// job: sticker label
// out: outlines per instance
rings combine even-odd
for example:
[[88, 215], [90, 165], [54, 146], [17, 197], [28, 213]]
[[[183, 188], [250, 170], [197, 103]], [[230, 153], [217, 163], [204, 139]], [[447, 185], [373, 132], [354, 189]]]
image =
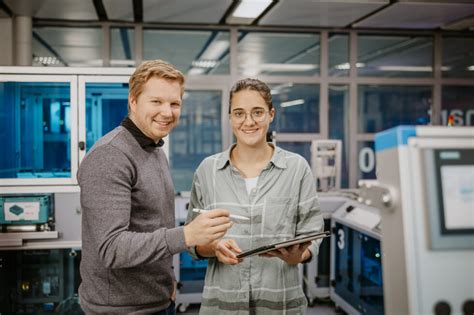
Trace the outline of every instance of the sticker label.
[[33, 221], [39, 219], [40, 203], [38, 202], [4, 202], [4, 216], [6, 221], [12, 221], [29, 220]]

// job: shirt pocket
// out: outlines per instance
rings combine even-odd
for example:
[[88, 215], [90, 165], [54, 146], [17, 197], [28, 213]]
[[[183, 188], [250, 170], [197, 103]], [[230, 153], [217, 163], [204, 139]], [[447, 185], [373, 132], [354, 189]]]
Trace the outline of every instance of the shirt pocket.
[[265, 206], [263, 218], [263, 226], [264, 234], [268, 234], [279, 235], [286, 234], [290, 236], [294, 236], [296, 227], [296, 198], [286, 197], [267, 197], [265, 201]]

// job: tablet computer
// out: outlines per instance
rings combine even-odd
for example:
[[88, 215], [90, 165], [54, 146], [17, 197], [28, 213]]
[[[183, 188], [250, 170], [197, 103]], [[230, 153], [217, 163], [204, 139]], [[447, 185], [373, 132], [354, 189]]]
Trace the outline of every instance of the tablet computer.
[[237, 258], [241, 258], [248, 257], [261, 254], [278, 249], [278, 248], [282, 248], [318, 239], [328, 237], [330, 236], [330, 231], [324, 231], [322, 232], [317, 232], [300, 235], [298, 237], [288, 240], [261, 246], [257, 248], [245, 251], [241, 253], [236, 255]]

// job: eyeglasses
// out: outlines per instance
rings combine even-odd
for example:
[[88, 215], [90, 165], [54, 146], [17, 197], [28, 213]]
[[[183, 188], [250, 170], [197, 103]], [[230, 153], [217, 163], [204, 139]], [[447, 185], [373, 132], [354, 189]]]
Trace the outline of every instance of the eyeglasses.
[[[254, 109], [249, 113], [251, 118], [254, 122], [259, 123], [264, 121], [268, 112], [262, 109]], [[233, 110], [230, 115], [232, 120], [237, 123], [242, 123], [246, 120], [247, 116], [248, 113], [243, 110]]]

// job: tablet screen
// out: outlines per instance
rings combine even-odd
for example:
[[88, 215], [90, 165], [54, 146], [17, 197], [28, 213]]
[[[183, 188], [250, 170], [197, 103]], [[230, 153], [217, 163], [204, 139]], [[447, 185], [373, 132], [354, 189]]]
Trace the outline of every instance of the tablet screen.
[[242, 258], [256, 255], [261, 254], [280, 248], [282, 248], [310, 241], [321, 238], [330, 237], [330, 231], [325, 231], [323, 232], [316, 232], [308, 234], [301, 235], [295, 238], [288, 240], [265, 245], [260, 247], [243, 252], [237, 255], [237, 258]]

